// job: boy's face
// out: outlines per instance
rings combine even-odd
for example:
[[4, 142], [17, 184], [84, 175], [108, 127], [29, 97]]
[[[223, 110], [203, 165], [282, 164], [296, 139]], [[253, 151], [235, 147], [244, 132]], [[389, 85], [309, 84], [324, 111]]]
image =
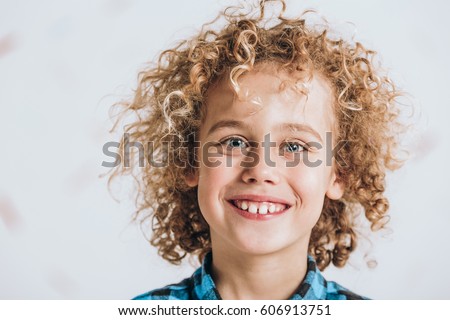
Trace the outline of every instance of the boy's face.
[[233, 252], [240, 252], [248, 255], [266, 254], [290, 248], [307, 249], [311, 232], [321, 213], [325, 196], [335, 200], [343, 195], [343, 187], [337, 180], [332, 166], [326, 164], [326, 146], [326, 132], [332, 132], [334, 124], [332, 91], [325, 79], [315, 73], [311, 80], [304, 80], [309, 92], [305, 95], [292, 89], [286, 82], [295, 83], [299, 78], [272, 68], [251, 72], [239, 78], [241, 98], [236, 97], [226, 80], [209, 90], [206, 103], [207, 113], [200, 129], [199, 167], [196, 174], [186, 179], [189, 186], [198, 186], [198, 200], [201, 211], [210, 228], [213, 251], [221, 248]]

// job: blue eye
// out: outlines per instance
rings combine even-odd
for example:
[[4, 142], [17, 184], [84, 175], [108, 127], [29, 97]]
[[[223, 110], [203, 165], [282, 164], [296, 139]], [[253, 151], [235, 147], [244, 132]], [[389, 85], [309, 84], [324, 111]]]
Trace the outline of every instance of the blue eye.
[[286, 142], [283, 147], [286, 152], [292, 153], [301, 152], [305, 150], [306, 148], [302, 145], [300, 143], [294, 142]]
[[228, 148], [233, 148], [231, 149], [238, 148], [246, 148], [247, 146], [246, 142], [242, 139], [237, 137], [232, 137], [220, 142], [223, 144]]

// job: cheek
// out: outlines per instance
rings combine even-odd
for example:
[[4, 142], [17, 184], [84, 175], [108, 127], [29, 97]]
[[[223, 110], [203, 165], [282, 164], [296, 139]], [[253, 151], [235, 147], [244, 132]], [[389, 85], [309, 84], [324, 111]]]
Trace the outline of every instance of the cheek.
[[208, 164], [202, 163], [199, 170], [198, 197], [200, 208], [204, 214], [208, 214], [211, 210], [215, 210], [214, 206], [218, 205], [218, 200], [222, 199], [224, 188], [233, 180], [236, 175], [235, 169], [229, 167], [223, 159], [216, 158]]
[[296, 223], [302, 228], [311, 230], [317, 222], [321, 215], [326, 191], [324, 187], [323, 174], [320, 170], [316, 170], [316, 168], [297, 168], [296, 172], [291, 172], [291, 187], [298, 198], [299, 205], [296, 217]]
[[199, 188], [200, 184], [207, 187], [207, 188], [211, 186], [207, 185], [211, 183], [222, 185], [224, 181], [229, 180], [231, 176], [235, 175], [233, 167], [228, 162], [226, 157], [213, 157], [215, 158], [210, 158], [202, 162], [199, 169]]
[[327, 183], [327, 172], [325, 167], [309, 167], [304, 164], [298, 166], [287, 171], [287, 176], [294, 191], [300, 198], [301, 202], [305, 204], [309, 203], [308, 204], [320, 202], [319, 200], [325, 196]]

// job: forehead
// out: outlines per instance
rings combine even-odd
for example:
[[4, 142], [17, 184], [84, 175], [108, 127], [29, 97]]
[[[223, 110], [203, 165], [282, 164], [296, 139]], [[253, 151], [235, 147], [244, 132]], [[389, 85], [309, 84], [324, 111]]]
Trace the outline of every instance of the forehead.
[[312, 72], [290, 72], [279, 70], [275, 66], [263, 65], [254, 70], [245, 74], [238, 79], [236, 87], [226, 76], [208, 91], [206, 102], [206, 115], [203, 128], [211, 125], [215, 122], [225, 118], [253, 121], [259, 121], [258, 117], [262, 112], [276, 124], [276, 120], [288, 119], [292, 122], [308, 123], [316, 127], [320, 132], [331, 131], [335, 125], [333, 105], [334, 100], [332, 88], [328, 81], [318, 73]]

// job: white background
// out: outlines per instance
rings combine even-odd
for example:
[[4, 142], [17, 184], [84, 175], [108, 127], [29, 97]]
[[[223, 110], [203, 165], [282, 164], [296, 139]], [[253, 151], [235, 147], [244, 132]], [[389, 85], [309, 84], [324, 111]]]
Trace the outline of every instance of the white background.
[[[137, 225], [129, 223], [134, 207], [127, 197], [128, 183], [124, 181], [121, 203], [115, 202], [107, 190], [106, 179], [98, 176], [107, 171], [100, 164], [105, 158], [102, 153], [102, 144], [118, 137], [108, 133], [112, 123], [108, 115], [109, 107], [135, 88], [137, 72], [159, 52], [200, 28], [203, 23], [212, 19], [220, 9], [235, 1], [134, 1], [128, 0], [62, 1], [0, 0], [0, 299], [128, 299], [148, 290], [178, 281], [192, 273], [193, 267], [187, 263], [181, 267], [172, 266], [161, 259], [146, 242]], [[450, 242], [449, 171], [450, 103], [449, 95], [450, 69], [449, 4], [445, 1], [288, 1], [291, 14], [314, 7], [339, 29], [355, 32], [356, 39], [379, 52], [392, 77], [410, 96], [416, 107], [416, 129], [410, 136], [411, 159], [401, 171], [389, 176], [388, 193], [391, 200], [391, 234], [373, 240], [373, 246], [360, 251], [349, 266], [342, 270], [328, 269], [325, 276], [361, 294], [377, 299], [450, 299], [450, 256], [447, 249]]]

